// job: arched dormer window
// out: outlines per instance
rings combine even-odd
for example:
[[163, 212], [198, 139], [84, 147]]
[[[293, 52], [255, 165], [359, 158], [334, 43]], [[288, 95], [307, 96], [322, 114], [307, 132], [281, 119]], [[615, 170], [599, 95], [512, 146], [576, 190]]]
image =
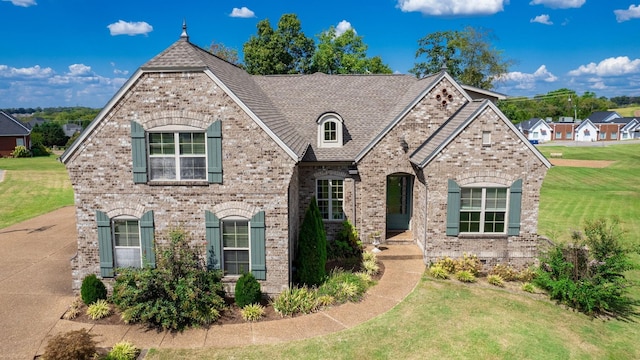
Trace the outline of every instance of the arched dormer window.
[[339, 147], [343, 146], [343, 120], [337, 113], [326, 113], [318, 118], [318, 146], [322, 148]]

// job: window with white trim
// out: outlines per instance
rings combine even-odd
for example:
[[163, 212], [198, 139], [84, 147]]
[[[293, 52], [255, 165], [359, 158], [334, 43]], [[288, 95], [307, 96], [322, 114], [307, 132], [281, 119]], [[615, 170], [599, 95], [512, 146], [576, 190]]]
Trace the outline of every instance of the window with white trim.
[[463, 233], [505, 233], [506, 229], [507, 200], [508, 188], [460, 188], [460, 222], [459, 231]]
[[343, 204], [344, 194], [344, 181], [341, 179], [317, 179], [316, 196], [317, 202], [321, 215], [324, 220], [344, 220]]
[[222, 220], [222, 234], [223, 256], [223, 269], [224, 275], [241, 275], [250, 271], [250, 242], [249, 221], [245, 219], [226, 218]]
[[138, 268], [142, 268], [142, 263], [139, 219], [129, 218], [114, 218], [112, 221], [113, 241], [114, 251], [114, 264], [116, 268], [125, 268], [129, 267]]
[[343, 121], [337, 114], [329, 113], [320, 117], [317, 122], [318, 124], [318, 146], [327, 148], [334, 147], [341, 147], [343, 144]]
[[606, 139], [606, 132], [600, 132], [599, 137], [599, 139], [604, 140]]
[[207, 180], [206, 138], [204, 132], [149, 132], [149, 141], [150, 175], [150, 180]]
[[559, 131], [558, 130], [555, 134], [555, 138], [558, 139], [562, 139], [562, 133]]
[[613, 132], [612, 131], [611, 136], [610, 138], [613, 140], [616, 140], [618, 138], [617, 133], [618, 132]]

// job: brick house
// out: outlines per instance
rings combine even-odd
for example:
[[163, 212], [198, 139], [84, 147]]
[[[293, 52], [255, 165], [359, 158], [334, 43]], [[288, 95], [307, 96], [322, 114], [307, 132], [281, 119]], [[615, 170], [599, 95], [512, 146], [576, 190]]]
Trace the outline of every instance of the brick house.
[[179, 226], [185, 229], [206, 255], [209, 266], [223, 270], [228, 288], [242, 271], [253, 271], [266, 293], [276, 294], [291, 283], [293, 262], [299, 226], [312, 196], [317, 198], [330, 240], [346, 219], [355, 225], [365, 243], [373, 234], [406, 231], [423, 251], [425, 263], [443, 257], [474, 253], [487, 263], [508, 262], [518, 265], [532, 262], [537, 250], [537, 219], [540, 187], [550, 164], [489, 100], [475, 100], [445, 71], [420, 79], [405, 75], [304, 75], [254, 76], [190, 43], [185, 29], [179, 40], [138, 69], [63, 156], [75, 193], [79, 250], [72, 261], [73, 288], [78, 290], [82, 279], [91, 272], [111, 279], [121, 266], [155, 265], [154, 243], [163, 243], [168, 229]]
[[21, 122], [3, 111], [0, 111], [0, 157], [6, 157], [10, 156], [17, 146], [25, 146], [28, 150], [31, 146], [30, 139], [31, 130]]

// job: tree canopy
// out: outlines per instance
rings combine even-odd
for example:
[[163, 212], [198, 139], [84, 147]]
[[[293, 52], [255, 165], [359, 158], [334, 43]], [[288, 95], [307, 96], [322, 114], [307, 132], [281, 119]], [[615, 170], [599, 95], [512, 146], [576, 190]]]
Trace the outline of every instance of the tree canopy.
[[302, 31], [300, 21], [295, 14], [283, 14], [276, 29], [272, 28], [268, 19], [259, 21], [257, 25], [257, 34], [251, 37], [243, 46], [245, 67], [249, 73], [262, 75], [277, 74], [309, 73], [314, 49], [314, 43], [313, 39], [306, 37]]
[[502, 74], [506, 73], [514, 61], [504, 59], [501, 51], [492, 47], [492, 41], [495, 37], [492, 31], [487, 29], [478, 29], [467, 25], [462, 31], [455, 30], [441, 31], [432, 33], [418, 40], [419, 47], [416, 53], [416, 59], [424, 57], [425, 61], [417, 62], [409, 72], [420, 78], [428, 74], [439, 72], [443, 66], [447, 66], [447, 71], [457, 80], [464, 84], [484, 89], [492, 89], [494, 81]]
[[312, 68], [314, 72], [321, 72], [329, 74], [354, 74], [377, 73], [392, 73], [391, 69], [383, 63], [380, 57], [367, 58], [366, 52], [368, 47], [364, 42], [362, 36], [358, 36], [353, 29], [349, 29], [337, 36], [336, 30], [333, 26], [328, 30], [321, 33], [317, 36], [319, 40], [316, 50], [312, 59]]
[[213, 41], [209, 47], [208, 51], [212, 54], [233, 64], [239, 65], [239, 61], [238, 52], [235, 48], [228, 47], [221, 43]]

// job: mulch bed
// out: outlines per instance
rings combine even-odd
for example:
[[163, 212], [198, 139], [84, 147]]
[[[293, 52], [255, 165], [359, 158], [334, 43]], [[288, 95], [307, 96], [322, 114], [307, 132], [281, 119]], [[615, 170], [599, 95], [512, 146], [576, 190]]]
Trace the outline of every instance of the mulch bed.
[[[80, 314], [71, 321], [93, 324], [106, 325], [126, 325], [121, 319], [120, 313], [116, 310], [109, 316], [95, 321], [86, 315], [87, 306], [83, 304], [80, 310]], [[242, 318], [240, 310], [235, 304], [232, 298], [225, 299], [228, 306], [217, 321], [211, 325], [217, 326], [220, 325], [245, 323], [246, 321]], [[265, 308], [265, 315], [258, 321], [275, 321], [284, 318], [275, 311], [269, 300], [264, 299], [262, 304]], [[333, 261], [326, 263], [329, 270], [337, 268], [346, 268], [350, 270], [355, 270], [348, 266], [341, 266], [340, 261]], [[380, 272], [371, 278], [376, 281], [380, 280], [384, 272], [384, 266], [383, 262], [379, 260]], [[300, 317], [305, 315], [296, 315]]]

